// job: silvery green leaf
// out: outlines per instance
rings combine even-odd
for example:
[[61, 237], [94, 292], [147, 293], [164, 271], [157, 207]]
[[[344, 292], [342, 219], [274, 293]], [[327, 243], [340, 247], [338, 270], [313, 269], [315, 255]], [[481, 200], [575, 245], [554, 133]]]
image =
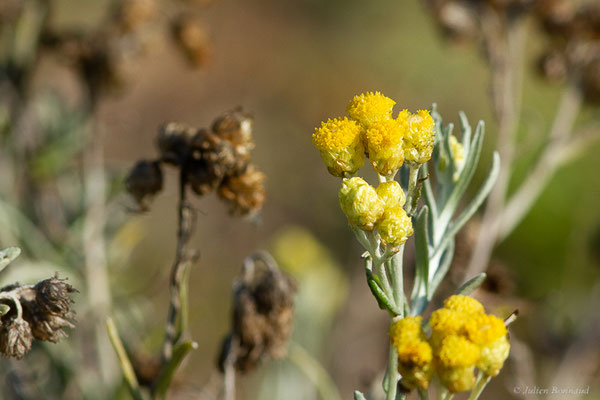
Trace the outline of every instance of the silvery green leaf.
[[363, 393], [362, 393], [359, 391], [354, 391], [354, 400], [367, 400]]
[[[428, 207], [424, 205], [416, 216], [415, 231], [416, 265], [415, 289], [423, 285], [424, 293], [427, 294], [429, 290], [428, 284], [429, 282], [429, 266], [430, 258], [428, 242]], [[413, 294], [417, 292], [417, 290], [413, 290]]]
[[[437, 218], [437, 205], [431, 184], [431, 179], [430, 179], [428, 170], [429, 168], [428, 163], [424, 163], [421, 169], [421, 176], [423, 180], [423, 190], [425, 202], [429, 209], [431, 215], [429, 227], [431, 231], [433, 225], [431, 222]], [[430, 231], [430, 236], [434, 233]]]
[[445, 223], [449, 222], [453, 214], [468, 186], [475, 172], [483, 146], [484, 130], [484, 125], [482, 121], [480, 121], [475, 131], [471, 146], [471, 150], [468, 155], [459, 178], [442, 211], [440, 219], [442, 219]]
[[443, 251], [448, 242], [453, 239], [458, 232], [472, 216], [484, 201], [490, 192], [498, 176], [500, 168], [500, 160], [499, 155], [496, 151], [493, 156], [493, 161], [491, 170], [485, 182], [475, 197], [462, 213], [455, 221], [451, 223], [444, 235], [444, 239], [434, 251], [434, 255], [440, 251]]
[[465, 113], [461, 111], [459, 113], [460, 125], [462, 134], [461, 139], [465, 155], [469, 154], [471, 147], [471, 136], [472, 130]]
[[10, 306], [9, 306], [5, 304], [0, 304], [0, 316], [4, 316], [6, 314], [10, 311]]
[[10, 247], [0, 251], [0, 271], [2, 271], [6, 266], [20, 255], [21, 251], [21, 249], [17, 247]]
[[443, 279], [446, 275], [452, 263], [454, 254], [454, 249], [455, 245], [454, 236], [448, 242], [444, 251], [441, 258], [440, 264], [434, 275], [432, 280], [430, 284], [430, 293], [433, 294], [437, 289]]
[[455, 294], [460, 295], [468, 295], [479, 287], [485, 280], [487, 276], [486, 273], [480, 273], [465, 283], [457, 290]]

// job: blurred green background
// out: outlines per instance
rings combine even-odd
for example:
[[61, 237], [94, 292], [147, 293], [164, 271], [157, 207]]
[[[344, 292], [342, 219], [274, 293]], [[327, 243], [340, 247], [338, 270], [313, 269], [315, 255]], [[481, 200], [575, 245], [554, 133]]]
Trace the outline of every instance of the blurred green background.
[[[200, 213], [193, 245], [201, 251], [201, 261], [193, 267], [190, 285], [191, 335], [200, 345], [192, 355], [180, 379], [201, 385], [210, 378], [222, 336], [229, 330], [232, 280], [239, 272], [243, 258], [257, 249], [275, 250], [278, 239], [287, 228], [297, 225], [314, 236], [330, 253], [331, 263], [344, 272], [320, 292], [325, 304], [347, 293], [347, 299], [310, 334], [322, 339], [309, 347], [330, 371], [346, 400], [354, 389], [365, 389], [386, 364], [387, 318], [372, 299], [364, 281], [360, 253], [337, 203], [338, 180], [328, 174], [311, 142], [311, 134], [320, 121], [343, 115], [346, 104], [357, 93], [378, 90], [397, 101], [397, 108], [421, 109], [436, 103], [446, 122], [457, 121], [457, 112], [463, 110], [473, 123], [482, 118], [487, 126], [485, 167], [494, 148], [495, 127], [488, 99], [488, 71], [475, 45], [454, 46], [444, 42], [419, 1], [297, 0], [215, 0], [200, 15], [209, 29], [213, 56], [204, 69], [192, 70], [161, 37], [153, 41], [122, 94], [101, 101], [96, 116], [105, 139], [105, 157], [108, 168], [124, 174], [137, 159], [155, 157], [154, 139], [159, 126], [166, 121], [184, 121], [195, 126], [208, 126], [216, 116], [239, 105], [255, 116], [253, 160], [266, 175], [268, 196], [259, 225], [230, 218], [222, 204], [213, 196], [193, 200]], [[599, 146], [593, 147], [579, 159], [560, 170], [520, 227], [495, 251], [497, 261], [506, 266], [515, 289], [494, 306], [521, 309], [521, 316], [514, 325], [515, 336], [531, 349], [539, 376], [529, 385], [551, 386], [563, 353], [572, 348], [582, 325], [592, 322], [596, 338], [600, 338], [597, 313], [600, 269], [600, 170]], [[166, 190], [155, 199], [150, 213], [130, 216], [127, 234], [140, 239], [127, 267], [111, 277], [127, 284], [132, 294], [148, 298], [147, 332], [134, 332], [151, 345], [160, 342], [168, 303], [168, 274], [175, 247], [177, 174], [173, 169], [166, 174]], [[518, 168], [524, 173], [536, 150], [529, 143], [548, 128], [560, 90], [536, 77], [532, 59], [526, 74]], [[60, 0], [57, 24], [79, 26], [98, 22], [108, 3], [96, 0]], [[263, 377], [290, 366], [280, 360], [239, 381], [240, 398], [280, 399], [265, 380], [260, 397], [256, 397]], [[512, 399], [518, 369], [509, 364], [484, 398]], [[44, 65], [49, 81], [41, 74], [38, 84], [71, 96], [68, 76], [56, 74], [56, 65]], [[586, 400], [600, 399], [599, 369]], [[531, 36], [527, 45], [532, 56], [543, 46], [542, 38]], [[126, 292], [114, 302], [127, 304]], [[587, 107], [585, 114], [599, 113], [597, 108]], [[590, 346], [598, 358], [600, 345]], [[577, 372], [576, 365], [566, 371]]]

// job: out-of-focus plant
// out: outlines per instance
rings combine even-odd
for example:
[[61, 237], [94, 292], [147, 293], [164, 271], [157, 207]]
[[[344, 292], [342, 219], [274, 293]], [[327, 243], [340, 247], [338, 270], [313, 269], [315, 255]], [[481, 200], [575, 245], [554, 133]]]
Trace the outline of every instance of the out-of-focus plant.
[[[210, 50], [208, 34], [199, 17], [200, 7], [188, 2], [157, 2], [153, 0], [114, 0], [96, 26], [65, 27], [57, 23], [59, 10], [55, 1], [9, 0], [0, 4], [0, 184], [0, 240], [4, 243], [13, 243], [23, 249], [22, 269], [9, 271], [10, 280], [37, 281], [57, 271], [66, 276], [83, 292], [77, 307], [82, 328], [70, 339], [72, 345], [58, 351], [46, 346], [35, 346], [28, 356], [37, 367], [27, 368], [15, 363], [0, 365], [12, 378], [1, 383], [5, 398], [112, 398], [117, 376], [104, 324], [109, 309], [120, 316], [140, 314], [132, 301], [126, 309], [112, 298], [128, 291], [120, 279], [111, 280], [111, 272], [125, 263], [136, 239], [119, 242], [131, 229], [131, 224], [123, 225], [124, 215], [117, 201], [119, 178], [105, 167], [103, 159], [103, 129], [95, 118], [98, 104], [108, 96], [122, 92], [134, 78], [133, 72], [152, 41], [163, 35], [196, 67], [207, 61]], [[73, 91], [54, 85], [54, 75], [41, 67], [48, 61], [73, 78]]]
[[[22, 285], [16, 283], [5, 286], [0, 289], [0, 351], [4, 356], [22, 359], [31, 348], [33, 339], [55, 343], [67, 335], [64, 328], [74, 328], [74, 313], [71, 307], [72, 300], [69, 295], [78, 291], [55, 275], [54, 277], [43, 280], [34, 285]], [[20, 249], [16, 247], [0, 250], [0, 272], [20, 254]]]
[[[140, 160], [133, 166], [126, 179], [126, 187], [143, 211], [148, 210], [150, 200], [163, 189], [163, 165], [172, 165], [179, 171], [179, 193], [176, 253], [170, 276], [170, 300], [164, 339], [159, 363], [153, 376], [144, 376], [148, 390], [144, 390], [140, 384], [138, 374], [133, 366], [112, 320], [107, 320], [108, 332], [119, 359], [127, 386], [135, 399], [164, 399], [177, 369], [189, 352], [197, 346], [195, 342], [184, 339], [187, 327], [188, 311], [188, 280], [190, 267], [199, 256], [198, 252], [190, 248], [190, 242], [195, 226], [195, 211], [188, 198], [189, 189], [200, 197], [216, 191], [221, 199], [229, 206], [230, 213], [235, 216], [255, 216], [261, 209], [265, 199], [264, 176], [251, 162], [250, 152], [254, 145], [252, 138], [252, 119], [240, 110], [234, 110], [216, 119], [210, 129], [200, 129], [176, 122], [166, 123], [159, 131], [156, 141], [160, 156], [154, 160]], [[246, 316], [240, 316], [235, 321], [234, 332], [231, 337], [230, 348], [225, 358], [230, 359], [229, 352], [233, 355], [236, 369], [249, 369], [263, 353], [278, 346], [261, 343], [250, 343], [243, 334], [249, 329]], [[259, 284], [246, 275], [238, 290], [243, 291], [244, 285]], [[253, 276], [262, 277], [259, 273], [247, 267], [245, 271]], [[270, 267], [267, 272], [275, 274], [276, 270]], [[256, 337], [256, 330], [248, 335]], [[291, 321], [281, 323], [291, 325]], [[240, 297], [235, 300], [243, 302]]]
[[[593, 0], [488, 0], [482, 1], [460, 0], [424, 0], [446, 37], [454, 41], [477, 41], [484, 48], [482, 53], [490, 71], [490, 99], [498, 127], [498, 151], [503, 161], [497, 183], [492, 191], [483, 216], [482, 229], [472, 251], [471, 261], [466, 270], [466, 275], [471, 276], [487, 269], [494, 246], [510, 235], [528, 213], [554, 175], [560, 168], [580, 155], [600, 138], [600, 124], [597, 112], [582, 118], [584, 106], [597, 106], [600, 96], [600, 4]], [[549, 81], [559, 82], [562, 87], [562, 94], [546, 137], [531, 139], [533, 151], [525, 149], [518, 133], [526, 132], [521, 115], [524, 108], [522, 104], [524, 66], [534, 64], [526, 45], [529, 33], [536, 28], [535, 34], [543, 37], [546, 42], [545, 49], [537, 62], [540, 74]], [[515, 161], [534, 154], [534, 160], [523, 179], [515, 185]]]
[[[364, 248], [366, 281], [380, 307], [388, 312], [392, 321], [390, 332], [391, 342], [388, 369], [383, 383], [386, 400], [404, 399], [407, 391], [417, 390], [420, 398], [427, 398], [430, 382], [439, 382], [438, 393], [441, 399], [450, 399], [455, 392], [471, 391], [470, 399], [477, 399], [490, 379], [498, 374], [509, 352], [505, 321], [486, 313], [478, 301], [466, 296], [483, 282], [485, 274], [475, 276], [444, 302], [444, 308], [435, 311], [425, 325], [421, 317], [444, 278], [453, 260], [455, 235], [473, 215], [489, 193], [497, 177], [500, 165], [499, 158], [496, 153], [488, 177], [472, 200], [457, 214], [458, 208], [477, 167], [483, 143], [484, 125], [481, 121], [473, 131], [464, 114], [460, 115], [460, 139], [453, 135], [453, 124], [443, 127], [441, 118], [434, 107], [431, 113], [425, 110], [412, 113], [404, 109], [394, 118], [392, 113], [395, 102], [377, 92], [355, 96], [346, 109], [350, 117], [330, 119], [314, 131], [313, 141], [330, 173], [343, 179], [339, 194], [340, 205], [358, 241]], [[416, 260], [414, 285], [409, 297], [404, 290], [403, 255], [406, 241], [415, 233]], [[378, 174], [379, 185], [375, 188], [360, 177], [354, 176], [365, 162], [365, 157]], [[365, 395], [357, 391], [354, 399], [366, 399]], [[425, 204], [419, 207], [419, 200], [423, 192]], [[479, 371], [476, 378], [474, 373], [475, 366]]]

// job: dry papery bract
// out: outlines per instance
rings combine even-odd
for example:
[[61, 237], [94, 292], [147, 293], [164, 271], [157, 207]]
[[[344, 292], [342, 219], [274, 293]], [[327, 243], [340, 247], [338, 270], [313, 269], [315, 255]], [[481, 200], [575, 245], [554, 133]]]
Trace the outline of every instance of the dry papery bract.
[[252, 118], [240, 109], [236, 109], [219, 117], [214, 121], [210, 130], [203, 128], [196, 128], [180, 122], [170, 122], [163, 125], [159, 131], [156, 140], [159, 156], [156, 160], [140, 160], [131, 170], [126, 180], [126, 187], [143, 211], [148, 209], [150, 199], [162, 190], [163, 173], [162, 169], [165, 164], [178, 168], [181, 173], [182, 183], [189, 186], [198, 196], [204, 196], [216, 190], [220, 198], [226, 202], [232, 215], [244, 216], [258, 214], [265, 200], [264, 176], [251, 161], [250, 152], [254, 146], [252, 139]]
[[296, 283], [292, 278], [280, 270], [272, 258], [267, 253], [257, 253], [245, 260], [242, 273], [237, 279], [233, 287], [233, 302], [232, 331], [224, 340], [218, 362], [221, 371], [225, 371], [228, 365], [232, 365], [238, 372], [248, 372], [254, 369], [260, 362], [269, 357], [280, 358], [286, 355], [286, 347], [291, 335], [294, 310], [294, 295], [296, 291]]
[[41, 281], [34, 285], [22, 286], [17, 283], [0, 289], [0, 304], [10, 307], [9, 311], [0, 318], [0, 351], [3, 355], [20, 359], [30, 350], [33, 339], [55, 343], [67, 336], [64, 328], [74, 328], [74, 311], [70, 308], [73, 301], [70, 296], [78, 291], [64, 280], [56, 276]]

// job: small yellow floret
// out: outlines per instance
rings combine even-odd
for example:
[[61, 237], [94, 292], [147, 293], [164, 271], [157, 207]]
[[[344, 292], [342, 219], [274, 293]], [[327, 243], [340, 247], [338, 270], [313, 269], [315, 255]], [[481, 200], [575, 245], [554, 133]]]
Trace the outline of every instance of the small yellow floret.
[[404, 137], [405, 127], [393, 119], [389, 119], [373, 123], [366, 131], [365, 136], [366, 147], [369, 159], [375, 170], [379, 174], [387, 176], [392, 175], [401, 167], [404, 161], [403, 139]]
[[422, 317], [418, 316], [409, 316], [393, 323], [390, 328], [389, 334], [391, 343], [397, 348], [401, 347], [404, 344], [415, 341], [426, 340], [421, 325], [422, 321]]
[[507, 335], [507, 330], [502, 319], [492, 315], [480, 314], [471, 317], [465, 324], [465, 330], [468, 337], [472, 342], [481, 345], [486, 345], [496, 341], [502, 337]]
[[369, 92], [354, 97], [349, 104], [346, 109], [347, 112], [350, 117], [356, 120], [365, 127], [368, 127], [375, 122], [391, 118], [392, 110], [396, 102], [377, 91], [375, 93]]
[[381, 219], [377, 222], [376, 227], [381, 237], [383, 243], [396, 247], [406, 242], [409, 236], [411, 236], [414, 232], [411, 219], [400, 205], [396, 205], [396, 206], [386, 210], [385, 211]]
[[384, 204], [377, 194], [374, 188], [371, 186], [360, 177], [353, 178], [344, 180], [339, 192], [339, 199], [341, 208], [348, 218], [349, 223], [358, 227], [364, 230], [372, 230], [375, 224], [381, 217], [384, 211]]
[[433, 312], [429, 321], [433, 333], [439, 334], [441, 336], [445, 336], [451, 334], [457, 334], [461, 332], [469, 315], [458, 311], [441, 308], [443, 309], [438, 309]]
[[485, 310], [483, 306], [480, 302], [473, 298], [468, 296], [460, 295], [453, 295], [444, 300], [444, 308], [461, 312], [471, 315], [472, 314], [483, 314]]
[[416, 164], [422, 164], [426, 162], [430, 159], [432, 154], [435, 135], [434, 124], [434, 120], [430, 115], [428, 110], [420, 110], [413, 114], [404, 109], [398, 116], [397, 120], [406, 127], [406, 131], [404, 139], [404, 156], [406, 161]]
[[403, 206], [406, 200], [406, 196], [403, 190], [400, 185], [397, 181], [388, 181], [379, 184], [376, 189], [377, 193], [384, 203], [386, 209], [391, 208], [397, 206]]
[[469, 367], [474, 366], [479, 359], [480, 355], [480, 348], [463, 336], [455, 335], [447, 335], [442, 341], [441, 346], [437, 355], [441, 364], [446, 367]]
[[488, 376], [494, 376], [498, 375], [505, 361], [508, 357], [510, 349], [510, 344], [506, 335], [504, 336], [494, 342], [481, 348], [481, 356], [476, 366]]
[[346, 177], [353, 175], [364, 164], [364, 148], [361, 137], [362, 127], [356, 122], [345, 117], [343, 118], [330, 119], [326, 122], [322, 122], [321, 127], [315, 129], [312, 138], [313, 144], [320, 152], [321, 156], [329, 171], [333, 176]]

